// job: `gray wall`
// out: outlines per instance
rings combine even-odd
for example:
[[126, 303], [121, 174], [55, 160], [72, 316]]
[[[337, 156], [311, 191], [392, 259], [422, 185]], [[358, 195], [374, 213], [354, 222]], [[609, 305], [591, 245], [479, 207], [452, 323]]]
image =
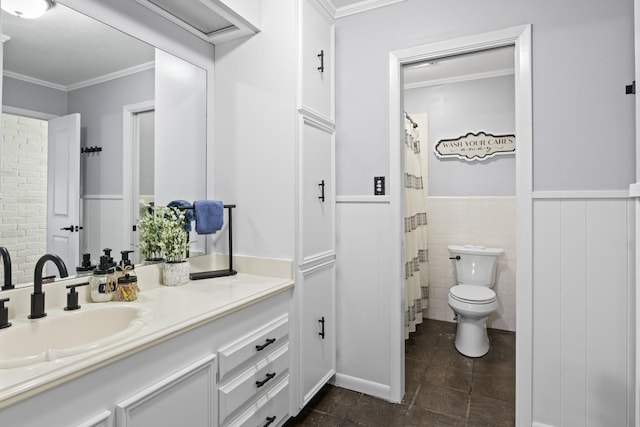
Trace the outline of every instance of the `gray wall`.
[[81, 113], [81, 146], [102, 146], [102, 151], [98, 153], [85, 154], [83, 158], [84, 168], [81, 180], [83, 184], [82, 195], [122, 195], [122, 163], [123, 149], [122, 145], [123, 127], [123, 106], [154, 99], [154, 70], [152, 69], [69, 92], [68, 113]]
[[3, 78], [2, 104], [8, 106], [60, 116], [67, 114], [67, 92], [20, 80], [5, 76]]
[[624, 86], [634, 80], [633, 1], [568, 0], [561, 2], [552, 1], [500, 0], [443, 2], [434, 0], [407, 0], [393, 5], [339, 19], [336, 23], [336, 141], [337, 193], [341, 195], [371, 194], [372, 176], [389, 174], [389, 52], [403, 48], [530, 23], [533, 30], [533, 160], [534, 190], [586, 190], [625, 189], [635, 180], [634, 115], [634, 96], [624, 95]]
[[[498, 155], [486, 160], [469, 162], [458, 158], [439, 159], [434, 155], [434, 147], [439, 140], [456, 138], [470, 132], [486, 131], [496, 134], [515, 134], [515, 120], [514, 109], [515, 99], [514, 76], [510, 75], [413, 89], [405, 91], [405, 109], [409, 114], [428, 113], [428, 133], [421, 133], [422, 153], [428, 158], [428, 196], [515, 196], [515, 158], [514, 154]], [[428, 146], [422, 138], [428, 135]]]

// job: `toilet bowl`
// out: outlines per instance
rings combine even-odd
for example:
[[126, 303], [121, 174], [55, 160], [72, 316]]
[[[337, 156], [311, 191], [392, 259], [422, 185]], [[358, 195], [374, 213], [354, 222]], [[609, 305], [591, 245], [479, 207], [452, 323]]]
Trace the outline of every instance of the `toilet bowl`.
[[503, 249], [472, 245], [458, 246], [452, 245], [448, 248], [455, 266], [456, 278], [456, 285], [451, 288], [448, 295], [448, 304], [457, 316], [457, 326], [455, 342], [455, 347], [461, 354], [471, 357], [481, 357], [487, 353], [490, 346], [486, 329], [486, 322], [488, 318], [499, 306], [495, 292], [491, 288], [495, 282], [495, 275], [498, 257], [503, 253]]

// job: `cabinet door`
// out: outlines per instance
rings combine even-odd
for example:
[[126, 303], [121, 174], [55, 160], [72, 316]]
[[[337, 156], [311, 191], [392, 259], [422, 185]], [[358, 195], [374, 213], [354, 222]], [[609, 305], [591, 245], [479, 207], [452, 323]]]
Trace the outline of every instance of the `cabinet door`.
[[325, 126], [306, 117], [302, 117], [300, 151], [301, 149], [300, 186], [301, 215], [299, 219], [301, 228], [301, 256], [300, 263], [304, 264], [312, 258], [317, 258], [334, 252], [334, 211], [335, 207], [333, 169], [333, 131]]
[[143, 390], [116, 406], [117, 427], [146, 427], [151, 426], [212, 427], [216, 425], [215, 373], [215, 355], [210, 355]]
[[302, 282], [299, 287], [302, 294], [300, 310], [300, 326], [299, 330], [300, 352], [300, 376], [302, 395], [303, 400], [302, 405], [306, 405], [313, 396], [331, 377], [335, 372], [335, 315], [334, 268], [335, 264], [333, 261], [318, 266], [302, 273]]
[[333, 101], [334, 85], [333, 80], [334, 66], [333, 62], [334, 58], [333, 46], [334, 42], [334, 27], [332, 19], [321, 7], [316, 0], [300, 0], [299, 12], [300, 16], [299, 20], [301, 40], [300, 66], [302, 107], [313, 111], [329, 120], [333, 120], [334, 115], [333, 108]]

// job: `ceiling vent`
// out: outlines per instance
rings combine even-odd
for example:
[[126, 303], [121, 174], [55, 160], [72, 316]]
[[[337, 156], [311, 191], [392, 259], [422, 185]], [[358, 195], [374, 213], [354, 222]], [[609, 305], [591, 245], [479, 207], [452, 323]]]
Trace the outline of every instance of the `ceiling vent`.
[[136, 1], [190, 32], [211, 43], [215, 44], [257, 33], [259, 30], [255, 21], [259, 13], [260, 0], [255, 0], [251, 2], [243, 2], [243, 10], [239, 11], [237, 6], [232, 6], [233, 2], [218, 0], [136, 0]]

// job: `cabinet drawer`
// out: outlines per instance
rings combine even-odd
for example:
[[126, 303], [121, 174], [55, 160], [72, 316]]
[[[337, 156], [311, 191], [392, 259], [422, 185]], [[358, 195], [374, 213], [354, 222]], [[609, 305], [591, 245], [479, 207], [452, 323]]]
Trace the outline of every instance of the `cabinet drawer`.
[[244, 336], [232, 343], [219, 349], [218, 353], [219, 363], [219, 377], [221, 381], [225, 379], [225, 375], [249, 360], [263, 356], [279, 346], [283, 343], [288, 341], [289, 328], [288, 319], [288, 313], [282, 316], [249, 334]]
[[219, 387], [219, 418], [222, 422], [231, 414], [253, 398], [268, 391], [282, 378], [288, 374], [289, 360], [288, 343], [287, 343], [253, 364], [223, 385]]
[[243, 413], [226, 425], [226, 427], [253, 427], [280, 426], [288, 416], [289, 396], [289, 374], [278, 383], [271, 388], [268, 392], [263, 395]]

